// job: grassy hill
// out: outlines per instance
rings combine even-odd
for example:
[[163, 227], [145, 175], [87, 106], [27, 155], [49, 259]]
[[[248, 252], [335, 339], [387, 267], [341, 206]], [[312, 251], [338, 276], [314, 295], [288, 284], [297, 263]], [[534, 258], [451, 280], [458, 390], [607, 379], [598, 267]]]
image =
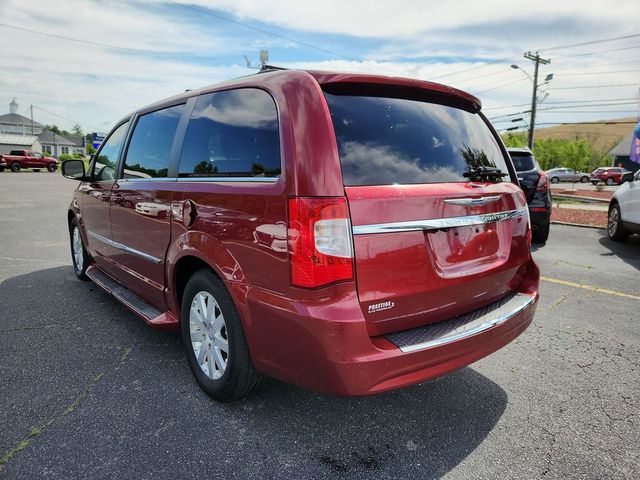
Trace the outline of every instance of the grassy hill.
[[[596, 151], [604, 153], [610, 150], [632, 131], [634, 124], [631, 123], [627, 124], [612, 124], [610, 125], [602, 124], [562, 125], [552, 127], [536, 129], [535, 135], [535, 139], [552, 139], [573, 140], [580, 138], [587, 140]], [[609, 120], [610, 121], [630, 121], [635, 123], [636, 119], [633, 117]]]

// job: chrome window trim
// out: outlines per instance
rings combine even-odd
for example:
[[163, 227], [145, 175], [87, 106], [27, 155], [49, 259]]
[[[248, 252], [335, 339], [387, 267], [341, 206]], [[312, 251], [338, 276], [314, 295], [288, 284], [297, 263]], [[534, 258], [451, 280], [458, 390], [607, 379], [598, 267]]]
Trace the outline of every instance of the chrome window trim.
[[175, 181], [184, 182], [243, 182], [266, 183], [276, 183], [281, 177], [178, 177], [160, 177], [156, 178], [150, 177], [148, 178], [121, 178], [116, 181], [116, 183], [139, 182], [177, 182]]
[[435, 347], [454, 342], [467, 338], [499, 325], [503, 323], [519, 313], [530, 307], [534, 303], [536, 299], [535, 295], [523, 294], [518, 294], [517, 297], [525, 297], [524, 302], [507, 312], [494, 318], [491, 318], [479, 325], [459, 333], [428, 341], [412, 345], [404, 346], [398, 348], [404, 353], [408, 353], [429, 348]]
[[527, 206], [520, 209], [484, 214], [466, 216], [448, 217], [435, 219], [388, 223], [353, 226], [352, 230], [354, 235], [386, 233], [393, 232], [427, 231], [469, 226], [481, 225], [526, 216], [528, 212]]
[[90, 231], [88, 231], [88, 236], [89, 236], [100, 241], [117, 249], [122, 250], [127, 252], [138, 256], [144, 259], [153, 263], [158, 264], [161, 262], [161, 259], [132, 248], [120, 243], [116, 242], [98, 234]]
[[281, 177], [180, 177], [176, 180], [179, 182], [213, 182], [211, 183], [220, 182], [239, 182], [262, 183], [276, 183]]

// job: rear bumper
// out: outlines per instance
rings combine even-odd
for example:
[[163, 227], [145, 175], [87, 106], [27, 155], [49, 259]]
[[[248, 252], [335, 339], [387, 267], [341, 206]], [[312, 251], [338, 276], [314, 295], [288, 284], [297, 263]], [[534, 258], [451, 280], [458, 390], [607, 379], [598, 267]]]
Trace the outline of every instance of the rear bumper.
[[539, 270], [531, 260], [520, 288], [521, 298], [529, 298], [526, 306], [468, 335], [462, 335], [444, 343], [438, 343], [404, 351], [389, 340], [389, 336], [369, 337], [353, 284], [340, 284], [325, 290], [326, 296], [302, 291], [299, 298], [291, 299], [260, 289], [250, 288], [241, 307], [251, 354], [256, 367], [267, 375], [313, 390], [331, 394], [350, 396], [374, 394], [426, 381], [468, 365], [500, 349], [521, 334], [532, 321], [538, 300]]
[[535, 229], [539, 227], [547, 224], [550, 222], [551, 214], [551, 207], [547, 210], [533, 210], [530, 208], [529, 210], [531, 223], [533, 228]]

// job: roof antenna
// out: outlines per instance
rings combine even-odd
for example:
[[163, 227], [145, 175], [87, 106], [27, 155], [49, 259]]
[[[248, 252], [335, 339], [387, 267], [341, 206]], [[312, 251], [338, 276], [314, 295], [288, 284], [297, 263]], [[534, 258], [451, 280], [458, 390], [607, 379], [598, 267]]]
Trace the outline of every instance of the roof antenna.
[[246, 68], [258, 70], [263, 71], [267, 67], [267, 63], [269, 59], [269, 54], [268, 50], [261, 50], [259, 56], [260, 62], [260, 66], [254, 66], [249, 58], [245, 55], [243, 55], [246, 64]]

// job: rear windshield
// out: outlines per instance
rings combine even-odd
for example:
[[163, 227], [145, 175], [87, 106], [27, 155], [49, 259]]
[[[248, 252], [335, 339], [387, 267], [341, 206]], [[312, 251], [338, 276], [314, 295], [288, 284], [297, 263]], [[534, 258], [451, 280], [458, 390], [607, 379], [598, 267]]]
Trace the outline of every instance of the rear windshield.
[[515, 167], [516, 171], [520, 172], [532, 170], [536, 168], [534, 159], [532, 155], [526, 154], [510, 153], [511, 158]]
[[508, 174], [505, 160], [497, 143], [491, 132], [480, 116], [457, 108], [414, 100], [394, 98], [329, 94], [325, 92], [336, 135], [343, 176], [344, 185], [374, 185], [461, 182], [470, 181], [463, 173], [480, 166], [496, 168]]

